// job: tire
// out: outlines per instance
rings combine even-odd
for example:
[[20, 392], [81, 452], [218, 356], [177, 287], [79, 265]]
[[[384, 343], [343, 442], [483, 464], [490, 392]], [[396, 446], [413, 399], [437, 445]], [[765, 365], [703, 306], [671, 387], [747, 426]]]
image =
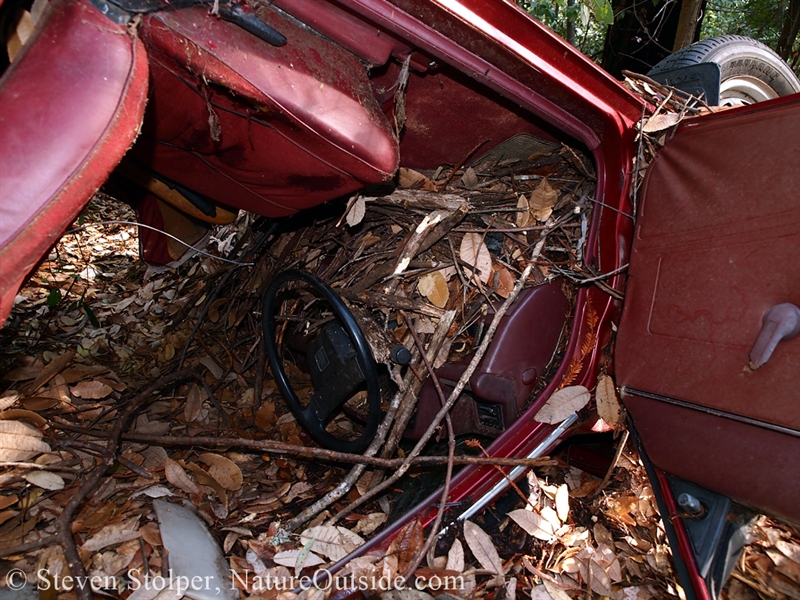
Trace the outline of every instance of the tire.
[[712, 62], [719, 65], [721, 72], [720, 105], [748, 104], [800, 92], [800, 81], [787, 64], [772, 50], [758, 41], [738, 35], [726, 35], [699, 41], [676, 52], [655, 65], [647, 75], [653, 75], [670, 70], [702, 63]]

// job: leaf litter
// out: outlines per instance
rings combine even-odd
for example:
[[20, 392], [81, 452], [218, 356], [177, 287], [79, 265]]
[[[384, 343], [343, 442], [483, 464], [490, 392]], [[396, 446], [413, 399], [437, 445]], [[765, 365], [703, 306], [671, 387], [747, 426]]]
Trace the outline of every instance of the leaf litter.
[[[287, 539], [275, 539], [281, 525], [335, 487], [347, 472], [336, 464], [265, 452], [167, 444], [169, 436], [269, 439], [307, 447], [314, 445], [285, 406], [268, 373], [258, 375], [262, 289], [280, 268], [299, 267], [319, 274], [348, 300], [362, 323], [384, 323], [383, 331], [367, 333], [374, 353], [388, 365], [386, 347], [399, 344], [411, 347], [409, 327], [429, 336], [446, 309], [458, 312], [437, 362], [466, 358], [480, 341], [480, 317], [508, 296], [542, 225], [554, 218], [561, 224], [533, 269], [532, 286], [550, 279], [556, 271], [580, 270], [581, 220], [591, 216], [594, 181], [566, 150], [554, 150], [557, 161], [507, 160], [488, 170], [471, 166], [457, 173], [401, 170], [395, 192], [352, 198], [347, 206], [302, 216], [250, 259], [252, 269], [225, 266], [211, 258], [192, 259], [171, 272], [148, 268], [139, 261], [135, 228], [98, 223], [109, 220], [133, 220], [131, 210], [100, 194], [80, 217], [81, 231], [64, 236], [17, 298], [14, 313], [0, 334], [5, 391], [0, 398], [0, 545], [20, 550], [3, 558], [4, 567], [62, 578], [70, 573], [64, 552], [56, 543], [28, 551], [21, 545], [53, 537], [58, 515], [102, 456], [102, 442], [130, 397], [183, 362], [203, 380], [162, 387], [137, 414], [113, 468], [103, 476], [70, 525], [87, 572], [110, 580], [103, 593], [138, 600], [129, 573], [165, 574], [170, 565], [153, 506], [154, 498], [192, 506], [219, 546], [241, 596], [293, 600], [296, 592], [254, 587], [248, 573], [280, 581], [333, 564], [378, 532], [390, 519], [391, 498], [372, 501], [334, 527], [325, 518], [368, 488], [364, 482]], [[528, 472], [526, 494], [511, 493], [471, 521], [449, 527], [414, 574], [432, 595], [563, 600], [595, 594], [616, 599], [679, 597], [669, 549], [649, 482], [637, 454], [625, 449], [607, 483], [557, 457], [548, 465]], [[800, 539], [796, 530], [762, 517], [729, 585], [728, 598], [797, 597]], [[342, 575], [395, 578], [411, 565], [425, 542], [422, 527], [415, 520], [402, 530], [385, 552], [358, 557], [344, 567]], [[596, 391], [566, 384], [536, 417], [552, 424], [585, 407], [594, 394], [599, 412], [609, 427], [624, 428], [624, 417], [610, 377], [603, 375]], [[219, 249], [244, 256], [266, 225], [245, 215], [213, 235]], [[288, 367], [299, 395], [312, 393], [306, 376]], [[652, 133], [680, 119], [666, 116], [642, 129]], [[457, 577], [460, 584], [436, 589], [431, 582]], [[340, 433], [354, 434], [352, 421], [334, 422]], [[303, 305], [283, 307], [289, 319]], [[409, 588], [397, 600], [411, 600]]]

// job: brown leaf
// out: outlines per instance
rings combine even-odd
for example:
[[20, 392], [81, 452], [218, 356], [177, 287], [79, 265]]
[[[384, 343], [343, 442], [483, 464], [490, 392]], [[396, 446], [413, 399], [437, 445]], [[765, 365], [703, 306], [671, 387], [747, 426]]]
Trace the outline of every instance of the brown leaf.
[[402, 188], [412, 188], [430, 191], [437, 191], [436, 186], [432, 183], [430, 179], [420, 172], [410, 169], [401, 167], [398, 171], [398, 185]]
[[538, 411], [534, 418], [537, 421], [541, 423], [556, 424], [561, 422], [569, 416], [585, 407], [588, 403], [591, 397], [589, 392], [584, 386], [569, 386], [556, 391], [547, 401], [543, 407]]
[[419, 293], [426, 297], [431, 303], [440, 308], [444, 308], [449, 298], [449, 291], [446, 279], [440, 271], [433, 271], [419, 278], [417, 285]]
[[478, 277], [484, 284], [488, 283], [490, 277], [492, 272], [492, 263], [491, 256], [480, 234], [472, 232], [465, 234], [460, 246], [459, 254], [461, 259], [466, 263], [476, 268], [479, 272]]
[[528, 202], [530, 208], [531, 216], [538, 221], [546, 221], [552, 213], [552, 210], [558, 198], [558, 193], [549, 183], [546, 178], [543, 178], [537, 187], [532, 193]]
[[96, 381], [83, 381], [70, 388], [70, 392], [75, 396], [84, 399], [101, 399], [106, 397], [113, 392], [112, 388], [104, 383], [94, 380]]
[[266, 401], [261, 406], [257, 412], [255, 422], [256, 426], [264, 430], [269, 430], [275, 423], [275, 403], [272, 401]]
[[199, 385], [194, 382], [190, 387], [186, 397], [186, 403], [184, 409], [184, 416], [188, 424], [189, 423], [194, 422], [198, 417], [202, 408], [204, 394], [202, 394]]
[[554, 540], [554, 531], [551, 523], [540, 515], [534, 512], [523, 509], [518, 509], [508, 513], [508, 516], [513, 520], [524, 530], [529, 534], [543, 541], [549, 542]]
[[424, 542], [423, 529], [418, 519], [416, 519], [400, 530], [391, 543], [386, 553], [388, 555], [393, 554], [397, 556], [398, 560], [398, 570], [404, 572], [415, 558]]
[[675, 125], [681, 121], [681, 116], [676, 113], [660, 113], [653, 116], [643, 125], [642, 130], [646, 133], [653, 133], [667, 129]]
[[496, 574], [501, 577], [503, 576], [503, 569], [502, 562], [494, 545], [489, 535], [484, 532], [480, 527], [469, 521], [464, 521], [464, 536], [467, 544], [475, 557], [483, 568]]
[[34, 381], [26, 389], [26, 394], [31, 395], [41, 387], [62, 370], [71, 362], [75, 354], [75, 351], [69, 351], [53, 359], [41, 372]]
[[200, 460], [209, 466], [209, 475], [215, 479], [221, 486], [228, 490], [234, 491], [240, 489], [243, 483], [243, 477], [242, 472], [236, 463], [226, 457], [217, 454], [209, 453], [205, 453], [198, 456]]
[[597, 388], [595, 392], [598, 414], [609, 426], [616, 427], [620, 422], [622, 414], [622, 408], [617, 397], [614, 381], [609, 375], [601, 374], [598, 378]]
[[463, 546], [458, 538], [456, 538], [448, 552], [446, 566], [444, 567], [448, 570], [453, 570], [460, 573], [464, 571], [465, 565]]
[[200, 490], [197, 485], [188, 475], [180, 464], [173, 460], [168, 458], [164, 468], [166, 478], [171, 484], [189, 494], [199, 494]]
[[42, 441], [42, 433], [30, 426], [20, 421], [6, 420], [0, 420], [0, 462], [18, 462], [25, 461], [40, 453], [49, 453], [51, 450], [49, 445]]
[[517, 205], [516, 222], [517, 227], [526, 227], [530, 224], [531, 218], [528, 201], [524, 194], [520, 194]]
[[515, 278], [507, 268], [498, 264], [494, 264], [492, 267], [493, 271], [494, 283], [496, 286], [494, 292], [503, 298], [508, 298], [516, 282]]
[[478, 184], [478, 177], [475, 171], [472, 167], [468, 167], [464, 173], [461, 179], [461, 183], [465, 188], [470, 189], [475, 188]]

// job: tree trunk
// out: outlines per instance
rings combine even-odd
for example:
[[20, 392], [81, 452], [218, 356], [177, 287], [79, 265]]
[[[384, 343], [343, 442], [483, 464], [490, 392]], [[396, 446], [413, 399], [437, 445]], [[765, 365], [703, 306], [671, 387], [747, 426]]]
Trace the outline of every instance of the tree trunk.
[[701, 10], [704, 0], [683, 0], [673, 48], [673, 52], [677, 51], [693, 43], [697, 38], [697, 32], [700, 21]]
[[602, 67], [615, 76], [620, 77], [623, 70], [645, 73], [658, 62], [672, 53], [682, 4], [681, 0], [659, 0], [656, 4], [651, 0], [612, 0], [612, 6], [615, 15], [619, 15], [607, 33], [604, 48]]
[[800, 0], [791, 0], [785, 16], [779, 39], [777, 44], [776, 51], [783, 59], [788, 61], [791, 55], [793, 46], [798, 34], [800, 27]]

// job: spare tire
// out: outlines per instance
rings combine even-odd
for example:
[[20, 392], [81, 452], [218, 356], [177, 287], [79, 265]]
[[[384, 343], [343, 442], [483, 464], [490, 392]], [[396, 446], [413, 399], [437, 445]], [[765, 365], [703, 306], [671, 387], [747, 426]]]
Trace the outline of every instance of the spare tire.
[[765, 45], [753, 39], [736, 35], [725, 35], [699, 41], [676, 52], [664, 59], [653, 67], [647, 75], [653, 75], [679, 68], [702, 63], [712, 62], [719, 65], [721, 72], [720, 105], [748, 104], [800, 92], [800, 81], [783, 59]]

